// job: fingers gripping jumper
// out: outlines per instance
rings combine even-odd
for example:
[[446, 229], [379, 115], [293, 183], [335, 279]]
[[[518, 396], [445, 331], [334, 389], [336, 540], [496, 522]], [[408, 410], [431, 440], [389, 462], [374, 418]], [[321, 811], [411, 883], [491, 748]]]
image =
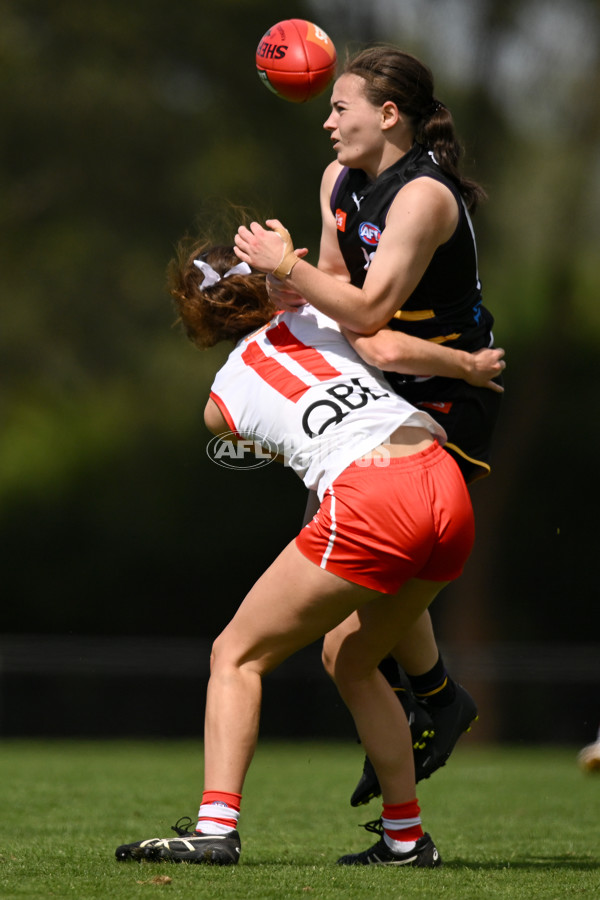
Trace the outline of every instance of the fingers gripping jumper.
[[276, 268], [271, 271], [273, 275], [282, 280], [289, 276], [295, 264], [299, 261], [299, 257], [295, 253], [292, 239], [289, 232], [284, 228], [275, 228], [274, 230], [279, 235], [283, 242], [284, 246], [281, 259]]

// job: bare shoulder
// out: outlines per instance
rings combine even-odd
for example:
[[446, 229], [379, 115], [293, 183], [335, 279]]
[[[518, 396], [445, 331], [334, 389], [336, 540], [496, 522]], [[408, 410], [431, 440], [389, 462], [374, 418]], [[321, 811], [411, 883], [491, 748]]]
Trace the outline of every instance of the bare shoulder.
[[322, 192], [330, 196], [332, 192], [337, 178], [343, 170], [343, 168], [337, 160], [335, 160], [329, 164], [324, 171], [321, 183], [321, 188]]
[[206, 405], [204, 413], [204, 418], [205, 424], [209, 431], [216, 435], [228, 430], [228, 425], [219, 407], [212, 398], [209, 398]]
[[453, 193], [447, 186], [433, 178], [423, 176], [413, 180], [401, 188], [391, 204], [386, 224], [389, 225], [402, 220], [405, 224], [408, 218], [417, 228], [421, 222], [439, 233], [440, 243], [450, 238], [454, 232], [459, 220], [459, 211], [457, 201]]
[[350, 277], [339, 246], [336, 218], [331, 206], [331, 196], [337, 179], [343, 168], [336, 160], [328, 165], [324, 173], [321, 184], [320, 199], [322, 226], [318, 265], [319, 269], [345, 282], [349, 281]]
[[391, 208], [397, 206], [422, 204], [435, 209], [446, 210], [457, 215], [458, 211], [457, 201], [451, 190], [444, 184], [434, 178], [425, 175], [414, 179], [410, 181], [400, 189], [393, 202]]

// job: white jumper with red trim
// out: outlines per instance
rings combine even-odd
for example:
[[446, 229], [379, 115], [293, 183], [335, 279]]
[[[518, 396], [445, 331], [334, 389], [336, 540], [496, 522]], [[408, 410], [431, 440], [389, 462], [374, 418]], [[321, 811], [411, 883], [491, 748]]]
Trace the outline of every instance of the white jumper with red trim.
[[276, 445], [279, 453], [310, 489], [316, 490], [321, 500], [326, 489], [351, 462], [388, 440], [392, 432], [401, 425], [426, 428], [442, 445], [446, 439], [445, 431], [427, 413], [419, 411], [393, 392], [378, 370], [368, 367], [356, 354], [342, 335], [336, 323], [307, 304], [296, 313], [281, 313], [262, 328], [241, 340], [215, 377], [211, 394], [232, 430], [242, 437]]

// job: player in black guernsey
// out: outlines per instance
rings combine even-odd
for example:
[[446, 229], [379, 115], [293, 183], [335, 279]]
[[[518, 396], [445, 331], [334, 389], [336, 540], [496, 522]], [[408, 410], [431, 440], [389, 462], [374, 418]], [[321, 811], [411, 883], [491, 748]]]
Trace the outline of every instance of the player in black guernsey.
[[[491, 346], [493, 318], [483, 304], [477, 264], [477, 254], [472, 222], [464, 200], [455, 184], [443, 174], [432, 153], [416, 142], [409, 152], [386, 170], [375, 181], [371, 182], [364, 171], [344, 167], [339, 174], [330, 198], [330, 209], [335, 218], [339, 245], [352, 284], [361, 287], [385, 226], [388, 209], [400, 189], [410, 181], [421, 177], [433, 178], [446, 186], [457, 200], [458, 224], [450, 240], [438, 247], [417, 286], [388, 324], [389, 328], [449, 347], [472, 351]], [[478, 388], [460, 380], [435, 377], [418, 378], [393, 372], [385, 374], [391, 386], [414, 404], [426, 408], [445, 428], [449, 436], [447, 448], [455, 457], [468, 483], [489, 473], [489, 447], [499, 408], [501, 393]]]
[[[365, 360], [383, 370], [396, 391], [437, 418], [449, 435], [447, 445], [468, 483], [489, 472], [489, 445], [498, 410], [501, 388], [498, 382], [490, 390], [469, 384], [450, 372], [431, 377], [426, 347], [446, 348], [447, 353], [476, 352], [491, 345], [492, 317], [482, 304], [475, 242], [470, 215], [485, 195], [481, 187], [458, 171], [460, 149], [449, 110], [434, 97], [432, 73], [418, 60], [393, 48], [377, 46], [349, 59], [333, 88], [331, 114], [324, 126], [330, 135], [337, 158], [325, 171], [321, 188], [323, 228], [318, 268], [310, 265], [277, 220], [266, 221], [270, 231], [255, 223], [238, 231], [236, 255], [258, 268], [273, 274], [267, 281], [279, 307], [290, 309], [306, 300], [341, 324], [354, 347]], [[449, 678], [437, 648], [429, 618], [425, 615], [389, 649], [409, 675], [409, 690], [398, 696], [407, 702], [411, 690], [431, 716], [436, 733], [432, 743], [415, 756], [418, 781], [445, 763], [457, 740], [476, 715], [476, 706], [465, 690]], [[354, 806], [368, 801], [378, 790], [377, 779], [368, 762], [351, 802]], [[381, 668], [391, 684], [398, 678], [397, 666]], [[335, 634], [341, 643], [352, 635], [340, 625]], [[375, 331], [382, 351], [373, 352]], [[368, 350], [361, 335], [370, 335]], [[404, 348], [398, 359], [398, 340]]]

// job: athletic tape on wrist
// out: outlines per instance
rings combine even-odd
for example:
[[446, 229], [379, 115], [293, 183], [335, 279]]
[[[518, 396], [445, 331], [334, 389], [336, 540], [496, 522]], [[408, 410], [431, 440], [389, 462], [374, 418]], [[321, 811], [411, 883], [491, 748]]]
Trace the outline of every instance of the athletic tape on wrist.
[[276, 228], [275, 230], [282, 240], [284, 244], [281, 260], [275, 269], [272, 270], [272, 274], [276, 277], [282, 280], [289, 276], [295, 264], [299, 261], [299, 257], [295, 254], [292, 240], [289, 232], [285, 229]]
[[281, 280], [289, 276], [295, 264], [299, 261], [299, 257], [292, 251], [292, 252], [285, 253], [283, 258], [275, 270], [271, 273]]

